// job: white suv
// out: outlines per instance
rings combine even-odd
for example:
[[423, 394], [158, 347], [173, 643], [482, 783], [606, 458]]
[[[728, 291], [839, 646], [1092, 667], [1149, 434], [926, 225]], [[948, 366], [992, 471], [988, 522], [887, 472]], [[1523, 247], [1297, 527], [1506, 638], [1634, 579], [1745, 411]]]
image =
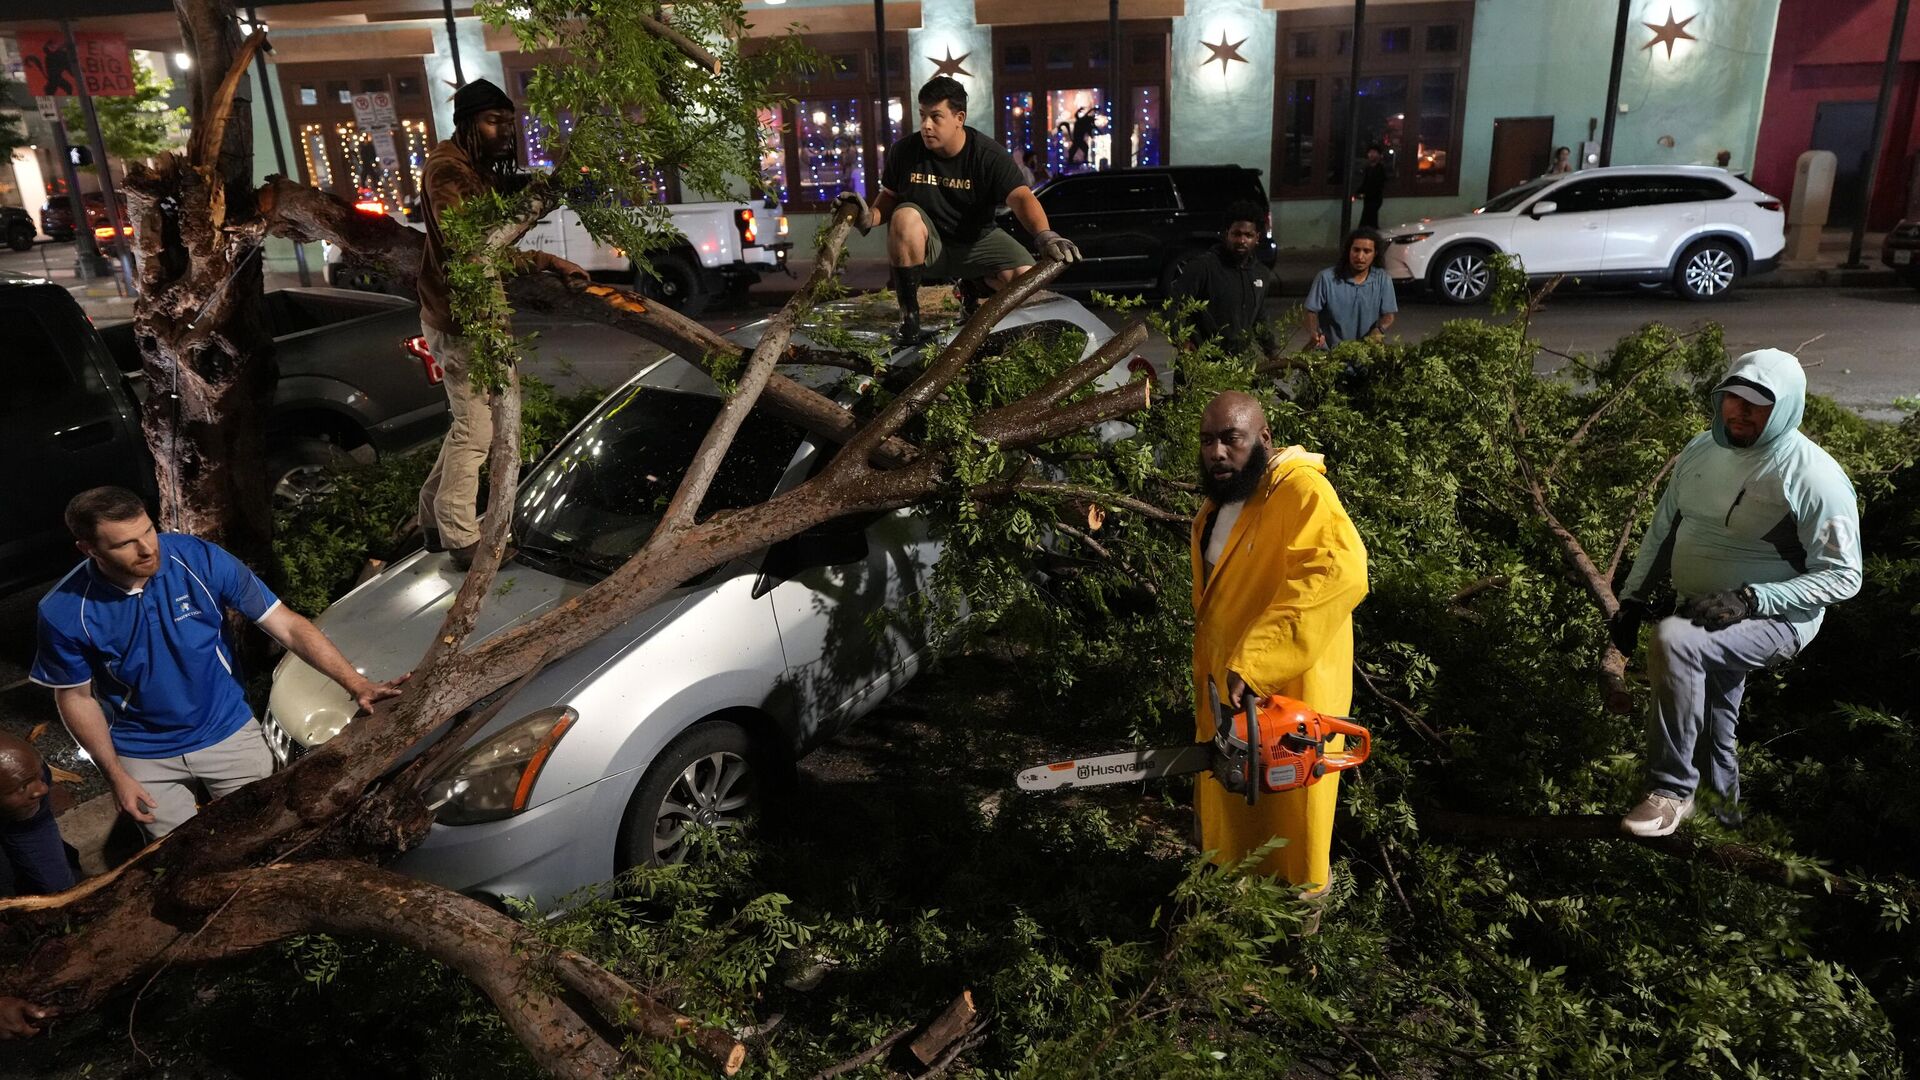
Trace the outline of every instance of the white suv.
[[1531, 276], [1570, 275], [1587, 282], [1671, 284], [1681, 296], [1695, 300], [1718, 299], [1742, 276], [1773, 270], [1784, 246], [1783, 203], [1722, 169], [1705, 166], [1612, 167], [1538, 178], [1504, 192], [1468, 214], [1422, 221], [1385, 231], [1390, 241], [1384, 264], [1393, 280], [1424, 283], [1439, 298], [1462, 305], [1482, 300], [1492, 283], [1486, 256], [1496, 252], [1513, 255]]

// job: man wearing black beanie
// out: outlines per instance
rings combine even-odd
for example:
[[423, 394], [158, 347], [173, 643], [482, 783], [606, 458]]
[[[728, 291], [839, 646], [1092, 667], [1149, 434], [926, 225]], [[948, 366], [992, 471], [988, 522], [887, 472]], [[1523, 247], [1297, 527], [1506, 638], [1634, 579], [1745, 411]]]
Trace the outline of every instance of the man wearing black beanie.
[[[443, 370], [452, 413], [452, 424], [420, 495], [420, 518], [430, 551], [448, 550], [456, 570], [468, 570], [480, 536], [476, 507], [480, 470], [485, 461], [493, 432], [488, 395], [472, 386], [469, 369], [469, 346], [450, 313], [446, 244], [441, 224], [442, 216], [468, 198], [490, 191], [515, 191], [524, 178], [515, 170], [516, 108], [511, 99], [494, 83], [480, 78], [459, 88], [453, 96], [455, 133], [429, 154], [422, 176], [426, 245], [418, 282], [424, 338]], [[548, 271], [585, 283], [590, 279], [582, 267], [545, 252], [515, 252], [514, 268], [517, 272]]]

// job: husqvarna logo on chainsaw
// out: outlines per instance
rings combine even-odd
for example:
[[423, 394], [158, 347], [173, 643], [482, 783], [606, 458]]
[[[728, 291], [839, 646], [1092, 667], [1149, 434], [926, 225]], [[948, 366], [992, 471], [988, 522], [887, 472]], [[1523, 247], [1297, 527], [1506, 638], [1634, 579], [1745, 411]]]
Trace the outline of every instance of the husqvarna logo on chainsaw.
[[1083, 780], [1108, 776], [1132, 774], [1144, 771], [1148, 763], [1136, 760], [1106, 765], [1087, 763], [1078, 763], [1076, 770], [1076, 779]]

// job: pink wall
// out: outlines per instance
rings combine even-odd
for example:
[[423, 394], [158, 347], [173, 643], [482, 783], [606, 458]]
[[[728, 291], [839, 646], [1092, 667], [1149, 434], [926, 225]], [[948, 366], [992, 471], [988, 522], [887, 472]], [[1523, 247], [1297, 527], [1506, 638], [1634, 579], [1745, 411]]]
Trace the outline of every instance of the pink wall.
[[[1796, 160], [1810, 145], [1817, 105], [1830, 101], [1873, 101], [1877, 95], [1895, 4], [1894, 0], [1782, 0], [1752, 177], [1758, 187], [1785, 198], [1791, 195]], [[1920, 151], [1920, 29], [1920, 6], [1910, 9], [1901, 54], [1901, 69], [1890, 111], [1890, 124], [1868, 219], [1870, 228], [1886, 229], [1905, 212], [1914, 151]]]

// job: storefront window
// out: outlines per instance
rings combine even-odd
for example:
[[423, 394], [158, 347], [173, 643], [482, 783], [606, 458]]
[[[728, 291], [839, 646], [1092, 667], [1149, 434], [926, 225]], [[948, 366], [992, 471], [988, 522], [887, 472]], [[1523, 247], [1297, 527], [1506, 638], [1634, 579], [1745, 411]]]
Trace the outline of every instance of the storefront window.
[[858, 104], [857, 100], [835, 99], [812, 99], [799, 102], [797, 123], [799, 174], [795, 179], [800, 201], [812, 203], [825, 203], [844, 191], [866, 191]]
[[759, 171], [762, 181], [783, 204], [788, 200], [788, 183], [786, 173], [786, 157], [783, 143], [781, 113], [774, 109], [760, 109], [758, 115], [759, 121], [758, 125], [760, 140]]
[[1316, 79], [1294, 79], [1287, 85], [1282, 114], [1284, 128], [1281, 163], [1279, 173], [1281, 183], [1296, 185], [1310, 182], [1314, 144], [1315, 100]]
[[1026, 149], [1043, 147], [1046, 143], [1044, 118], [1036, 115], [1033, 105], [1034, 94], [1024, 91], [1002, 95], [1002, 110], [999, 124], [1003, 142], [1010, 152], [1017, 154]]
[[312, 185], [323, 190], [331, 189], [334, 184], [327, 149], [324, 125], [308, 124], [302, 128], [302, 147], [309, 179]]
[[1421, 81], [1420, 113], [1418, 127], [1418, 142], [1414, 149], [1416, 174], [1424, 178], [1439, 178], [1449, 174], [1454, 120], [1454, 99], [1456, 79], [1452, 72], [1424, 74]]
[[1112, 154], [1112, 125], [1104, 93], [1101, 89], [1084, 88], [1052, 91], [1048, 95], [1048, 164], [1054, 175], [1099, 169], [1104, 162], [1111, 168]]
[[1163, 165], [1164, 151], [1164, 135], [1162, 124], [1161, 94], [1157, 88], [1137, 87], [1132, 91], [1129, 164], [1134, 167], [1148, 167]]
[[[1352, 150], [1353, 168], [1348, 185], [1356, 182], [1368, 148], [1377, 146], [1382, 150], [1390, 177], [1401, 172], [1408, 79], [1404, 76], [1375, 76], [1361, 79], [1356, 97], [1358, 109], [1357, 141]], [[1347, 130], [1347, 98], [1345, 79], [1335, 79], [1332, 136], [1330, 141], [1333, 151], [1327, 158], [1328, 184], [1340, 183], [1339, 169]]]

